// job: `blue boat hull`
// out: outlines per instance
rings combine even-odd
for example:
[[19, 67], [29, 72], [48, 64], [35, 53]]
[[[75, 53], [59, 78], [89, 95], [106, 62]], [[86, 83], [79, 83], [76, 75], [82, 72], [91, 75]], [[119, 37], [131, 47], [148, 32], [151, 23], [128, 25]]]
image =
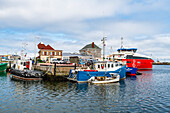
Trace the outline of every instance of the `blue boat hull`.
[[130, 67], [126, 67], [126, 74], [132, 76], [136, 76], [137, 70], [137, 68]]
[[120, 77], [120, 79], [125, 79], [126, 77], [126, 68], [125, 70], [126, 66], [123, 66], [123, 67], [115, 71], [106, 71], [108, 72], [102, 71], [93, 72], [83, 71], [78, 71], [78, 73], [76, 74], [72, 74], [72, 70], [70, 70], [69, 78], [74, 78], [75, 76], [76, 81], [79, 82], [85, 82], [93, 76], [97, 76], [95, 77], [100, 76], [105, 76], [110, 77], [112, 76], [108, 73], [119, 73]]

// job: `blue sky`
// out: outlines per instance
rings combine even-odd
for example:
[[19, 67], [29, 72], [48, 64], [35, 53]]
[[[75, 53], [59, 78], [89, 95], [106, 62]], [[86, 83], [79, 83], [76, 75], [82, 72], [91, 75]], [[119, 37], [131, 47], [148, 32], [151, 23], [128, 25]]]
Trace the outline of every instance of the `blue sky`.
[[[64, 50], [62, 52], [77, 52], [84, 46], [94, 41], [98, 46], [102, 47], [101, 42], [103, 35], [107, 37], [107, 42], [106, 52], [109, 53], [111, 46], [114, 52], [120, 47], [120, 41], [121, 37], [124, 37], [124, 45], [138, 48], [138, 53], [144, 54], [150, 56], [152, 56], [155, 61], [157, 58], [162, 61], [170, 61], [170, 50], [168, 49], [170, 45], [170, 35], [169, 31], [170, 27], [170, 0], [0, 0], [0, 54], [12, 54], [16, 53], [19, 54], [22, 49], [22, 43], [27, 43], [26, 51], [30, 57], [34, 55], [35, 49], [35, 43], [41, 42], [52, 45], [56, 49]], [[35, 42], [36, 36], [40, 37]]]

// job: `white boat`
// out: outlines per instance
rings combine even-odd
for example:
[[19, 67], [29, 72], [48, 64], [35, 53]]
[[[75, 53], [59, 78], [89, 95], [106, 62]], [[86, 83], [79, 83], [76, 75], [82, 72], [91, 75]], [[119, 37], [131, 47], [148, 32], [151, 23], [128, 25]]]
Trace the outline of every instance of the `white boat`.
[[13, 62], [10, 72], [13, 80], [14, 79], [28, 81], [38, 81], [42, 80], [44, 75], [43, 72], [34, 70], [31, 70], [32, 66], [32, 61], [30, 60], [14, 60], [14, 64]]
[[[114, 61], [116, 61], [125, 62], [127, 67], [132, 69], [133, 68], [137, 68], [137, 70], [150, 69], [152, 69], [152, 65], [154, 61], [152, 59], [150, 56], [142, 55], [135, 52], [137, 52], [137, 48], [129, 47], [125, 47], [123, 44], [123, 38], [121, 38], [121, 48], [116, 50], [118, 51], [116, 52], [115, 52], [111, 55], [114, 57], [112, 57]], [[136, 72], [132, 72], [132, 73], [129, 74], [133, 76], [136, 75]]]
[[[92, 77], [87, 81], [93, 84], [99, 84], [110, 83], [119, 82], [120, 78], [119, 74], [115, 73], [110, 73], [111, 77], [104, 76], [103, 78], [103, 76], [99, 77], [95, 77], [95, 76]], [[116, 75], [115, 76], [115, 74], [116, 74]]]

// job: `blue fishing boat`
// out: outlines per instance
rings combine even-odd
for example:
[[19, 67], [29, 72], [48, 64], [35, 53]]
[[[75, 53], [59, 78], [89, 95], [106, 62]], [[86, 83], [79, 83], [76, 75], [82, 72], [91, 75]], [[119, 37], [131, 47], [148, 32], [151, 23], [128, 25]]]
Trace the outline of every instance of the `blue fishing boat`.
[[126, 65], [123, 66], [123, 64], [116, 62], [100, 61], [102, 62], [95, 62], [94, 65], [94, 69], [86, 69], [82, 70], [84, 69], [70, 70], [70, 71], [68, 79], [69, 80], [77, 82], [87, 82], [89, 78], [90, 79], [92, 77], [111, 77], [112, 75], [110, 74], [115, 73], [119, 74], [120, 78], [121, 79], [125, 79], [126, 77]]

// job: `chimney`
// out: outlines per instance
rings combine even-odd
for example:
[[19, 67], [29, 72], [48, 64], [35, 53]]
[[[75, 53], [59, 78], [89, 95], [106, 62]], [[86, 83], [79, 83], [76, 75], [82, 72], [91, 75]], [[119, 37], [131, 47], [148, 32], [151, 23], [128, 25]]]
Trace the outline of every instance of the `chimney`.
[[94, 42], [92, 42], [92, 48], [94, 48]]

